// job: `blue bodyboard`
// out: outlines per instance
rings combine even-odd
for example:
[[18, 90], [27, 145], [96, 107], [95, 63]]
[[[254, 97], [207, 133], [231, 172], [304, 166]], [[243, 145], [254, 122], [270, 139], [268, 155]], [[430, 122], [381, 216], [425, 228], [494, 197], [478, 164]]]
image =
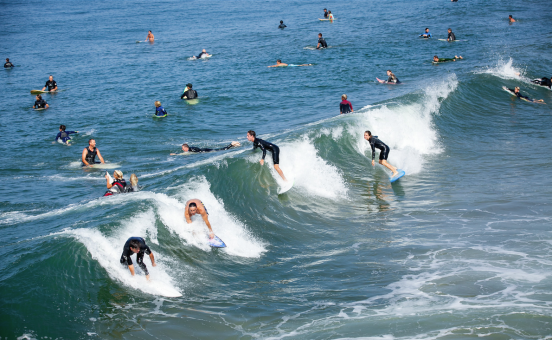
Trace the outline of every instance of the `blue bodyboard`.
[[390, 178], [390, 182], [392, 183], [396, 181], [405, 175], [405, 172], [403, 170], [399, 169], [397, 169], [398, 173], [396, 176]]
[[226, 247], [226, 245], [219, 237], [215, 235], [214, 238], [210, 239], [209, 238], [209, 243], [211, 247], [218, 248], [222, 248]]

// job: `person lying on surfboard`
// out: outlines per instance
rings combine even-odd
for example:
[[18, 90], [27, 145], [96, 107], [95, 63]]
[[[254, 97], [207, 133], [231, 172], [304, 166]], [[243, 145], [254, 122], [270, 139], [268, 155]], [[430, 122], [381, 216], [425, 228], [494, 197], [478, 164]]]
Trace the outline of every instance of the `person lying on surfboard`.
[[380, 150], [379, 164], [383, 165], [392, 171], [392, 178], [399, 174], [396, 167], [393, 166], [387, 162], [388, 155], [390, 150], [390, 148], [375, 136], [372, 136], [371, 132], [367, 130], [364, 134], [364, 139], [368, 141], [370, 145], [372, 152], [372, 166], [375, 166], [375, 150], [376, 148]]
[[276, 64], [274, 65], [266, 66], [269, 67], [279, 67], [296, 66], [312, 66], [312, 64], [308, 64], [294, 65], [289, 65], [285, 63], [283, 63], [279, 58], [276, 62]]
[[260, 164], [263, 165], [267, 150], [271, 152], [273, 160], [274, 168], [285, 182], [287, 182], [287, 180], [279, 166], [279, 156], [280, 150], [278, 146], [258, 138], [256, 138], [256, 132], [250, 129], [247, 133], [247, 139], [253, 143], [253, 150], [260, 148], [263, 153], [261, 161], [260, 159]]
[[100, 151], [96, 147], [96, 142], [94, 139], [90, 139], [88, 143], [89, 143], [88, 147], [84, 148], [82, 154], [81, 158], [82, 162], [82, 166], [88, 166], [92, 167], [95, 164], [100, 164], [95, 161], [95, 157], [98, 156], [101, 162], [101, 164], [105, 164], [103, 157], [101, 155]]
[[340, 114], [345, 114], [352, 113], [354, 112], [353, 107], [350, 101], [347, 100], [347, 95], [345, 94], [341, 95], [342, 101], [340, 104]]
[[144, 41], [154, 42], [154, 36], [151, 30], [149, 30], [147, 36], [146, 40]]
[[201, 53], [197, 56], [193, 56], [193, 58], [197, 59], [206, 58], [210, 57], [212, 55], [209, 55], [206, 51], [206, 49], [203, 49]]
[[6, 63], [4, 64], [4, 68], [10, 68], [14, 67], [13, 63], [10, 62], [9, 58], [6, 58]]
[[442, 62], [455, 61], [458, 59], [463, 59], [463, 57], [461, 56], [456, 56], [453, 58], [438, 58], [438, 57], [436, 54], [433, 58], [433, 62], [436, 63]]
[[140, 237], [130, 237], [126, 242], [124, 246], [122, 255], [120, 259], [120, 263], [127, 265], [130, 271], [132, 276], [135, 276], [135, 272], [133, 263], [131, 257], [132, 254], [136, 253], [137, 255], [136, 259], [139, 266], [143, 270], [147, 280], [150, 278], [149, 273], [146, 266], [143, 262], [144, 253], [149, 255], [153, 267], [156, 267], [154, 256], [150, 248], [146, 244], [144, 239]]
[[520, 92], [520, 88], [519, 87], [515, 87], [515, 89], [506, 88], [505, 86], [505, 90], [506, 89], [512, 93], [515, 96], [521, 99], [524, 99], [531, 102], [537, 102], [544, 103], [544, 100], [542, 99], [538, 100], [530, 98], [521, 94]]
[[549, 87], [547, 88], [552, 89], [552, 83], [551, 78], [548, 78], [544, 77], [542, 78], [535, 79], [531, 81], [532, 83], [545, 87]]
[[425, 38], [431, 38], [431, 33], [429, 32], [429, 28], [425, 28], [425, 32], [419, 35], [420, 37]]
[[[202, 148], [191, 146], [190, 146], [186, 143], [182, 144], [182, 151], [185, 152], [191, 152], [198, 153], [211, 152], [227, 150], [233, 147], [238, 147], [242, 145], [238, 142], [234, 141], [228, 145], [224, 147], [220, 148], [212, 149], [214, 148]], [[178, 155], [180, 154], [174, 153], [169, 154], [172, 155]]]
[[53, 76], [51, 75], [50, 75], [48, 80], [45, 85], [42, 89], [41, 91], [45, 91], [45, 90], [47, 87], [49, 92], [57, 91], [58, 87], [56, 82], [53, 80]]
[[46, 109], [50, 107], [44, 99], [42, 99], [41, 95], [36, 95], [36, 98], [35, 103], [33, 107], [33, 109]]
[[322, 33], [319, 33], [318, 36], [318, 43], [316, 49], [325, 48], [329, 47], [328, 46], [324, 38], [322, 38]]
[[215, 235], [209, 222], [208, 217], [208, 213], [204, 205], [201, 200], [197, 199], [191, 199], [186, 202], [184, 215], [186, 220], [188, 224], [192, 224], [191, 216], [199, 213], [202, 217], [205, 223], [209, 230], [209, 238], [212, 239]]

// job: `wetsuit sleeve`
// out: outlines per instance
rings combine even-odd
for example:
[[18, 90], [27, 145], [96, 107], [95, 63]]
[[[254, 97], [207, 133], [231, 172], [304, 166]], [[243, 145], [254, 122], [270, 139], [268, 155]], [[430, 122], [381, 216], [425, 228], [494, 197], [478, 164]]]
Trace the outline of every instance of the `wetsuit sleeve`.
[[60, 137], [61, 139], [61, 132], [59, 132], [56, 137], [55, 140], [56, 142]]
[[67, 134], [74, 134], [78, 132], [75, 131], [66, 131]]
[[215, 149], [213, 150], [216, 151], [220, 151], [227, 150], [233, 147], [232, 144], [230, 144], [226, 146], [221, 148]]
[[148, 255], [150, 255], [152, 251], [151, 250], [149, 247], [150, 246], [147, 246], [144, 242], [144, 247], [140, 249], [142, 250]]
[[255, 142], [254, 143], [254, 151], [256, 147], [257, 149], [257, 147], [261, 149], [263, 153], [262, 158], [264, 160], [266, 156], [266, 149], [263, 144], [257, 141]]
[[351, 111], [353, 111], [353, 108], [352, 103], [348, 102], [350, 103], [348, 103]]
[[186, 97], [188, 93], [188, 92], [189, 91], [185, 91], [181, 96], [180, 98], [183, 99], [185, 95]]
[[371, 140], [370, 142], [370, 146], [372, 151], [372, 160], [376, 159], [375, 158], [375, 142], [374, 144]]
[[123, 259], [126, 260], [126, 264], [130, 266], [130, 265], [134, 264], [133, 263], [131, 258], [132, 252], [129, 247], [125, 247], [123, 251]]

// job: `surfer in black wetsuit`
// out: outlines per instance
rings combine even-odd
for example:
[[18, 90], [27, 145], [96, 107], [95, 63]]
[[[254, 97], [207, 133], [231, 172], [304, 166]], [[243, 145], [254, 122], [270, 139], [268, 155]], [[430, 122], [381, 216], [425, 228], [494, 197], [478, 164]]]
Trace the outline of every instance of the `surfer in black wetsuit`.
[[100, 164], [95, 161], [95, 157], [98, 156], [101, 162], [101, 165], [105, 163], [103, 158], [101, 155], [100, 151], [96, 147], [96, 143], [94, 139], [90, 139], [89, 142], [89, 146], [83, 149], [82, 155], [81, 160], [82, 158], [82, 166], [88, 166], [92, 167], [95, 164]]
[[318, 49], [323, 48], [327, 48], [328, 46], [324, 38], [322, 38], [322, 33], [319, 33], [318, 36], [319, 37], [317, 46], [316, 48]]
[[345, 94], [341, 95], [342, 101], [340, 104], [340, 114], [345, 114], [352, 113], [354, 112], [353, 107], [351, 102], [347, 100], [347, 95]]
[[515, 96], [521, 99], [524, 99], [531, 102], [540, 102], [544, 103], [544, 100], [542, 99], [538, 100], [530, 98], [521, 94], [520, 92], [520, 88], [519, 87], [515, 87], [515, 89], [505, 88], [508, 90]]
[[135, 272], [132, 260], [131, 255], [135, 253], [137, 254], [137, 262], [140, 267], [146, 275], [146, 279], [149, 280], [149, 273], [146, 266], [143, 262], [144, 253], [149, 255], [153, 267], [157, 266], [156, 265], [153, 253], [147, 244], [146, 244], [144, 239], [140, 237], [130, 237], [126, 242], [124, 246], [122, 255], [120, 259], [120, 264], [127, 264], [132, 276], [134, 276]]
[[279, 154], [280, 152], [279, 147], [274, 144], [268, 142], [258, 138], [256, 138], [256, 132], [250, 129], [247, 133], [247, 139], [253, 143], [253, 150], [260, 148], [263, 153], [261, 161], [260, 159], [260, 164], [263, 165], [267, 150], [271, 152], [273, 160], [275, 170], [279, 173], [283, 180], [287, 182], [287, 180], [279, 166]]
[[328, 13], [326, 8], [324, 8], [324, 18], [327, 19], [328, 17]]
[[[201, 148], [187, 145], [186, 143], [182, 145], [182, 151], [185, 152], [203, 153], [208, 152], [220, 151], [227, 150], [233, 147], [237, 147], [242, 145], [238, 141], [234, 141], [225, 147], [213, 149], [211, 148]], [[169, 155], [179, 155], [176, 153], [172, 153]]]
[[283, 22], [283, 19], [282, 21], [281, 19], [280, 24], [278, 27], [279, 29], [283, 29], [287, 27]]
[[436, 54], [433, 58], [433, 63], [439, 63], [451, 61], [456, 61], [458, 59], [463, 59], [463, 57], [461, 56], [456, 56], [453, 58], [439, 58]]
[[448, 28], [448, 34], [447, 41], [452, 41], [456, 40], [455, 34], [452, 32], [451, 28]]
[[50, 107], [44, 99], [42, 99], [41, 95], [37, 95], [35, 99], [35, 103], [33, 107], [33, 109], [46, 109]]
[[552, 82], [550, 78], [542, 77], [544, 78], [536, 79], [532, 80], [531, 82], [538, 85], [542, 86], [547, 87], [550, 89], [552, 89]]
[[192, 89], [192, 85], [193, 84], [189, 83], [185, 86], [187, 86], [180, 98], [182, 99], [189, 100], [194, 99], [198, 97], [198, 92]]
[[11, 68], [15, 66], [10, 62], [9, 58], [6, 58], [6, 63], [4, 64], [4, 68]]
[[197, 59], [201, 59], [203, 57], [207, 57], [211, 56], [206, 52], [206, 49], [203, 49], [201, 53], [195, 58]]
[[45, 84], [45, 85], [42, 90], [44, 92], [47, 87], [49, 92], [56, 91], [57, 91], [58, 87], [57, 88], [57, 83], [53, 80], [53, 76], [51, 75], [50, 74], [49, 79]]
[[372, 166], [375, 166], [375, 150], [376, 148], [380, 150], [379, 163], [383, 165], [392, 171], [392, 177], [398, 175], [397, 168], [393, 166], [387, 162], [388, 155], [390, 150], [389, 147], [380, 140], [376, 136], [372, 136], [371, 131], [365, 131], [364, 135], [364, 139], [365, 139], [369, 142], [372, 152]]

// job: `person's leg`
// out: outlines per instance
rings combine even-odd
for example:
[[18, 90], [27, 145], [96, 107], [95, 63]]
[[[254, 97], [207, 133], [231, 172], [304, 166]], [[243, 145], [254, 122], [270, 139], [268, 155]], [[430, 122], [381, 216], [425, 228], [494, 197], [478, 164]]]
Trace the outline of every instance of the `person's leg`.
[[383, 150], [381, 150], [380, 155], [379, 163], [382, 165], [383, 165], [392, 171], [392, 176], [398, 175], [397, 168], [388, 163], [387, 160], [389, 152], [390, 151], [388, 147]]
[[278, 164], [274, 164], [274, 167], [275, 169], [279, 174], [282, 178], [283, 180], [287, 182], [287, 180], [283, 173]]
[[283, 180], [287, 182], [287, 180], [279, 166], [279, 155], [280, 151], [278, 147], [275, 147], [273, 151], [272, 152], [273, 161], [275, 170], [277, 171], [282, 178]]

